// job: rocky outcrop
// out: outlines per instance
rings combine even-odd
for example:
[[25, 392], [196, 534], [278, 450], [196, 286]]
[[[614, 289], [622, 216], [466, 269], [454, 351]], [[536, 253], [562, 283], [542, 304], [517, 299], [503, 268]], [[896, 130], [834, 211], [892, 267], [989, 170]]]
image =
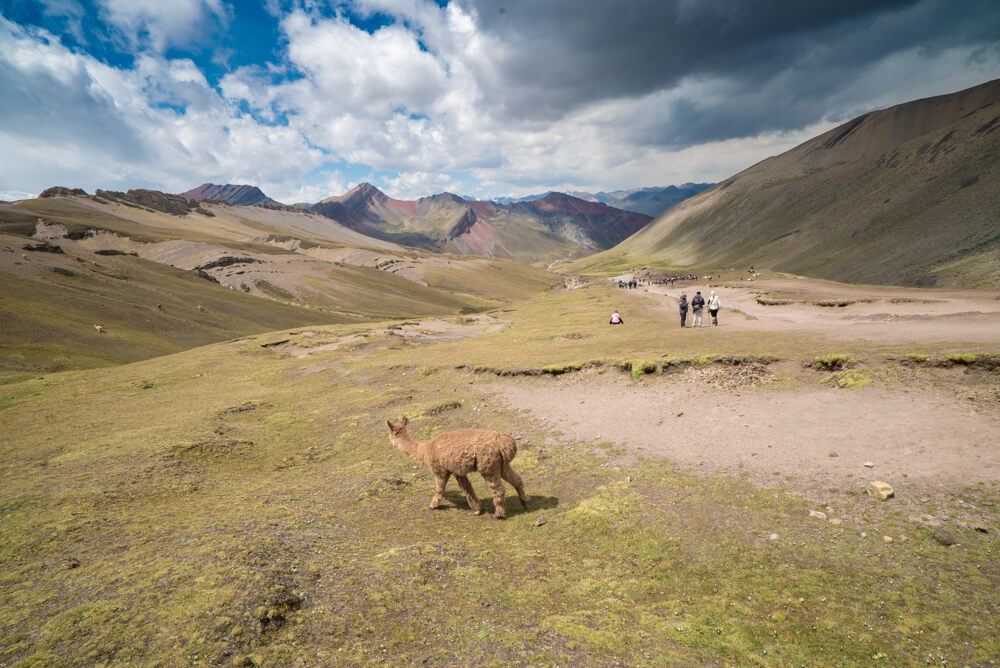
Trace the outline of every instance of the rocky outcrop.
[[208, 214], [208, 212], [202, 209], [197, 201], [190, 201], [181, 195], [171, 194], [153, 190], [141, 189], [131, 189], [125, 192], [96, 189], [95, 194], [97, 198], [103, 199], [138, 208], [143, 208], [179, 216], [194, 212]]
[[61, 186], [55, 186], [46, 189], [41, 192], [38, 197], [43, 198], [75, 196], [89, 196], [82, 188], [69, 188]]
[[237, 264], [245, 264], [260, 263], [261, 261], [255, 258], [247, 257], [223, 256], [198, 266], [194, 270], [203, 271], [210, 269], [229, 266]]
[[464, 213], [448, 231], [445, 237], [450, 241], [468, 232], [477, 221], [477, 217], [475, 213], [471, 208], [467, 208]]
[[59, 254], [64, 253], [63, 249], [58, 245], [52, 244], [47, 241], [40, 241], [42, 242], [31, 244], [26, 244], [22, 245], [22, 249], [27, 251], [56, 253]]

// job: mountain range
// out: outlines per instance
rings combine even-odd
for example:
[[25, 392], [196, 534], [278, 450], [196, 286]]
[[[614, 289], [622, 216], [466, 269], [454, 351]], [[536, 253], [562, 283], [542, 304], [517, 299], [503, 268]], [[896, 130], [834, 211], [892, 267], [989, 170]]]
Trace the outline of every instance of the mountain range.
[[[571, 191], [565, 194], [581, 199], [593, 202], [599, 202], [618, 209], [639, 213], [655, 217], [675, 204], [715, 185], [711, 183], [687, 183], [680, 186], [650, 187], [594, 193], [583, 191]], [[507, 204], [533, 201], [543, 198], [555, 191], [549, 191], [545, 193], [517, 198], [505, 197], [492, 199], [496, 204]]]
[[847, 282], [919, 286], [996, 287], [1000, 279], [1000, 79], [956, 93], [909, 102], [859, 116], [780, 155], [765, 160], [664, 212], [655, 221], [616, 247], [565, 266], [567, 270], [583, 272], [622, 270], [645, 264], [683, 268], [764, 267], [780, 271]]
[[552, 193], [539, 200], [502, 205], [483, 201], [470, 201], [448, 192], [411, 201], [393, 199], [370, 184], [363, 183], [343, 195], [328, 198], [316, 204], [299, 206], [322, 214], [368, 236], [434, 251], [512, 258], [530, 261], [575, 257], [612, 247], [646, 225], [652, 217], [621, 210], [558, 193]]
[[[297, 203], [291, 208], [315, 212], [369, 237], [431, 251], [512, 258], [528, 261], [554, 260], [569, 257], [577, 257], [612, 247], [640, 229], [652, 220], [650, 216], [555, 192], [533, 200], [505, 204], [471, 200], [447, 192], [414, 200], [394, 199], [369, 183], [362, 183], [342, 195], [332, 196], [316, 203]], [[181, 195], [189, 201], [216, 200], [235, 205], [258, 205], [284, 207], [253, 186], [204, 184]]]

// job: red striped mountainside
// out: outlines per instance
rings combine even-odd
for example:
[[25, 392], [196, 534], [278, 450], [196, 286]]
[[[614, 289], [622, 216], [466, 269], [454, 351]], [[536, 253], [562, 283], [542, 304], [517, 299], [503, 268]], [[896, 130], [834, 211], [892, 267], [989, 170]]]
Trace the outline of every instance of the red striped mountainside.
[[622, 210], [559, 193], [552, 193], [536, 201], [507, 204], [467, 200], [448, 192], [411, 201], [393, 199], [370, 184], [364, 182], [344, 195], [331, 197], [312, 205], [302, 205], [368, 236], [435, 251], [471, 254], [533, 261], [581, 256], [611, 247], [647, 225], [652, 219], [646, 215]]

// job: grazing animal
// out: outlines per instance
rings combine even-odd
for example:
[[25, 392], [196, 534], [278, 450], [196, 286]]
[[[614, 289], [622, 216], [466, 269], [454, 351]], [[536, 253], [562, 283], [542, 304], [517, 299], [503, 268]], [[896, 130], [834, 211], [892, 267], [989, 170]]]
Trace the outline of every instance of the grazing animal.
[[491, 488], [495, 509], [492, 519], [505, 518], [505, 480], [514, 486], [523, 507], [527, 507], [528, 497], [525, 493], [522, 478], [510, 467], [510, 461], [515, 457], [517, 449], [514, 439], [509, 435], [486, 429], [468, 429], [446, 432], [424, 442], [416, 441], [407, 432], [408, 419], [404, 416], [400, 423], [387, 422], [390, 432], [390, 440], [397, 447], [428, 468], [435, 476], [436, 490], [429, 507], [433, 510], [439, 506], [450, 476], [454, 475], [471, 508], [477, 516], [483, 511], [467, 476], [473, 472], [479, 472]]
[[104, 328], [100, 325], [98, 324], [94, 324], [93, 326], [99, 333], [103, 333], [104, 332]]

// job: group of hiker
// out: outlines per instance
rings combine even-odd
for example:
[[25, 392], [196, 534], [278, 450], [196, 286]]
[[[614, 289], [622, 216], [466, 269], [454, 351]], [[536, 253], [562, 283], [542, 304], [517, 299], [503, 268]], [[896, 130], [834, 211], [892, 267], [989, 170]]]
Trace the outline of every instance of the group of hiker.
[[[680, 320], [680, 326], [683, 328], [687, 327], [686, 322], [689, 308], [692, 314], [691, 327], [702, 327], [703, 311], [707, 309], [711, 317], [713, 327], [718, 325], [718, 312], [722, 307], [722, 302], [713, 289], [707, 301], [703, 297], [700, 291], [696, 291], [689, 304], [686, 293], [682, 293], [678, 301]], [[614, 309], [608, 324], [615, 325], [625, 324], [618, 309]]]
[[678, 301], [680, 320], [680, 325], [683, 329], [686, 325], [686, 320], [689, 307], [692, 313], [692, 321], [690, 327], [702, 327], [702, 322], [703, 310], [707, 309], [712, 317], [712, 326], [718, 326], [718, 312], [722, 307], [721, 301], [714, 290], [710, 293], [709, 299], [706, 301], [699, 290], [691, 300], [689, 304], [685, 293], [682, 293]]

